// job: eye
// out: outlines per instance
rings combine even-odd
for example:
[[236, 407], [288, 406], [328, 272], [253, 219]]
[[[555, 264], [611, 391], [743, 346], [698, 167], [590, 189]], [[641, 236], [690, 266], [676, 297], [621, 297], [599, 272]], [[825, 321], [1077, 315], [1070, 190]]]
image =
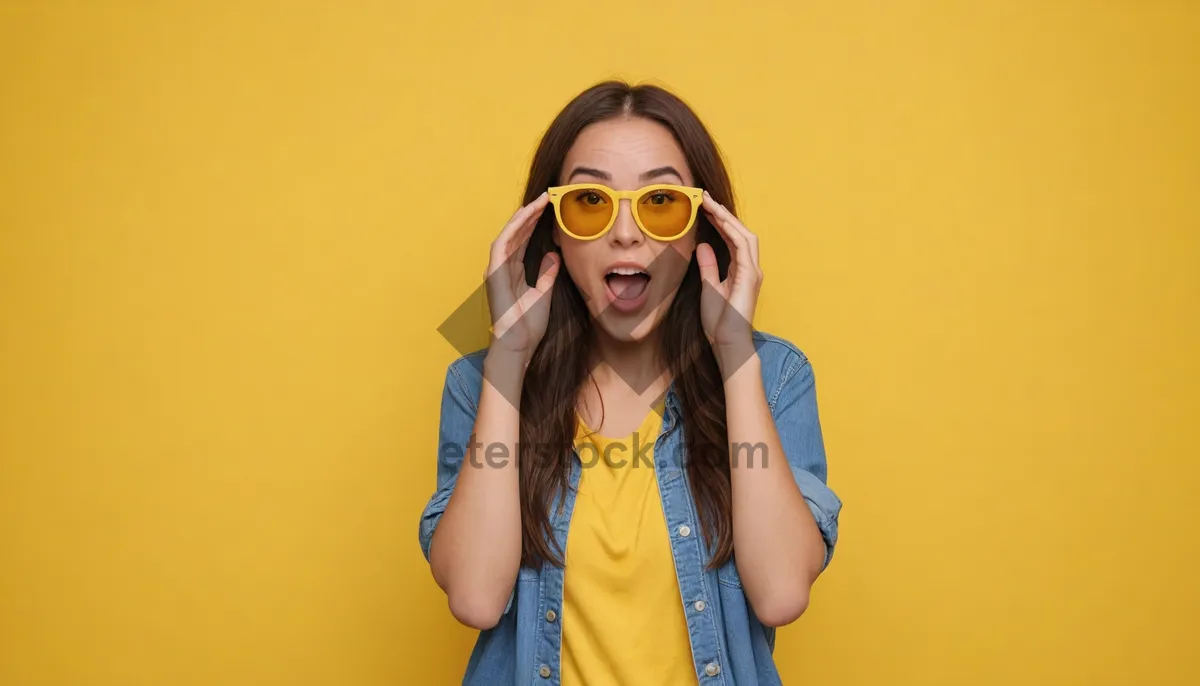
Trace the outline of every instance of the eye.
[[583, 191], [576, 196], [577, 201], [583, 204], [593, 206], [604, 204], [605, 200], [605, 197], [599, 193], [594, 191]]
[[653, 192], [647, 198], [649, 204], [662, 205], [674, 201], [674, 194], [668, 191], [662, 190]]

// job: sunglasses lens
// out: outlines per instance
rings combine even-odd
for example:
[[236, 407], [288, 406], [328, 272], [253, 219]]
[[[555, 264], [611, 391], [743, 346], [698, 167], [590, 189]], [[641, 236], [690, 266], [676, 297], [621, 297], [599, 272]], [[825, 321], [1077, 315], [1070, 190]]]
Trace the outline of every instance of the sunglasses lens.
[[670, 189], [655, 189], [646, 193], [639, 198], [636, 206], [639, 220], [649, 234], [661, 238], [674, 238], [684, 231], [692, 217], [692, 199], [687, 195], [679, 191]]
[[571, 191], [564, 195], [560, 203], [560, 215], [565, 228], [571, 233], [580, 237], [587, 238], [599, 235], [609, 223], [617, 205], [608, 194], [600, 189], [585, 188]]

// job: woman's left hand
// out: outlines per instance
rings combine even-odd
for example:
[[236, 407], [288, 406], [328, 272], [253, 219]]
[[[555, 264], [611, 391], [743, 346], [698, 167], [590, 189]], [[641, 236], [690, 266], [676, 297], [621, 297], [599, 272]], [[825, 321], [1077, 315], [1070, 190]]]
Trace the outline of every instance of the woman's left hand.
[[748, 358], [753, 352], [752, 323], [764, 274], [759, 265], [758, 238], [731, 213], [716, 201], [705, 190], [702, 205], [712, 223], [724, 237], [731, 254], [730, 266], [725, 281], [720, 280], [715, 254], [711, 246], [706, 243], [697, 244], [696, 252], [700, 273], [704, 284], [701, 297], [701, 314], [703, 327], [718, 359], [723, 363], [732, 356]]

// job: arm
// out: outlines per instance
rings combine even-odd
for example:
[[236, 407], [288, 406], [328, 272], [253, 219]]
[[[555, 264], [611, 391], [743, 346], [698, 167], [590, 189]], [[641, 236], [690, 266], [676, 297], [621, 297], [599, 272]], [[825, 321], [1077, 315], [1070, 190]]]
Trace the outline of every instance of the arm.
[[461, 376], [452, 368], [448, 374], [443, 395], [439, 453], [439, 488], [423, 515], [422, 539], [435, 582], [446, 592], [450, 610], [459, 622], [482, 631], [498, 623], [512, 597], [521, 557], [521, 531], [518, 476], [515, 455], [519, 426], [519, 410], [506, 398], [519, 398], [525, 361], [506, 358], [502, 352], [491, 351], [483, 362], [484, 377], [475, 412]]
[[[730, 445], [733, 534], [736, 566], [750, 605], [762, 623], [777, 627], [794, 621], [806, 610], [811, 586], [830, 559], [836, 539], [840, 502], [825, 483], [826, 466], [810, 364], [802, 354], [790, 346], [779, 375], [781, 380], [768, 402], [762, 378], [763, 360], [754, 346], [751, 324], [764, 275], [759, 264], [758, 237], [705, 190], [703, 207], [731, 251], [727, 278], [721, 279], [713, 246], [703, 242], [696, 247], [696, 257], [704, 285], [701, 297], [701, 318], [720, 367], [726, 396], [727, 428]], [[755, 455], [761, 456], [757, 464], [746, 464]]]
[[730, 446], [734, 546], [738, 571], [750, 603], [761, 622], [770, 626], [782, 626], [798, 619], [807, 608], [811, 586], [832, 557], [841, 502], [825, 484], [826, 464], [816, 405], [813, 375], [809, 361], [793, 350], [785, 362], [773, 413], [762, 381], [762, 361], [756, 353], [729, 374], [725, 382], [728, 434]]
[[[483, 630], [495, 626], [511, 605], [522, 554], [522, 538], [517, 459], [519, 428], [519, 405], [525, 372], [533, 351], [547, 328], [551, 291], [559, 266], [557, 252], [544, 254], [535, 286], [527, 285], [523, 260], [528, 239], [549, 200], [544, 192], [515, 213], [491, 246], [486, 282], [493, 335], [484, 362], [477, 407], [473, 406], [463, 380], [453, 364], [448, 372], [443, 398], [439, 448], [438, 488], [421, 519], [421, 542], [436, 582], [446, 593], [452, 614], [463, 624]], [[472, 374], [478, 373], [471, 367], [463, 365]]]

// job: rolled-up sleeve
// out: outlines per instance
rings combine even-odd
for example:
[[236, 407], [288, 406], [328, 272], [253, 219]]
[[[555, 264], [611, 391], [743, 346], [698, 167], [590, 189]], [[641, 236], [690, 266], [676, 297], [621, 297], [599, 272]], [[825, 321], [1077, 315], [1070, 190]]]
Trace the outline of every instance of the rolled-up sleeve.
[[[418, 538], [425, 559], [429, 563], [433, 536], [450, 499], [472, 438], [482, 380], [479, 370], [471, 362], [479, 362], [478, 358], [464, 357], [449, 366], [445, 379], [441, 400], [438, 436], [436, 478], [435, 490], [428, 500], [420, 516]], [[510, 595], [504, 611], [506, 613], [512, 608], [515, 590]]]
[[838, 536], [838, 521], [842, 506], [841, 498], [828, 486], [828, 468], [817, 404], [815, 378], [811, 363], [802, 353], [792, 350], [784, 362], [782, 375], [772, 403], [772, 412], [780, 439], [793, 474], [820, 530], [825, 543], [826, 551], [822, 569], [828, 566], [833, 556]]
[[453, 491], [473, 430], [477, 399], [472, 397], [462, 376], [461, 360], [448, 367], [442, 392], [438, 436], [435, 489], [424, 508], [420, 519], [419, 540], [425, 559], [429, 561], [432, 540], [434, 533]]

